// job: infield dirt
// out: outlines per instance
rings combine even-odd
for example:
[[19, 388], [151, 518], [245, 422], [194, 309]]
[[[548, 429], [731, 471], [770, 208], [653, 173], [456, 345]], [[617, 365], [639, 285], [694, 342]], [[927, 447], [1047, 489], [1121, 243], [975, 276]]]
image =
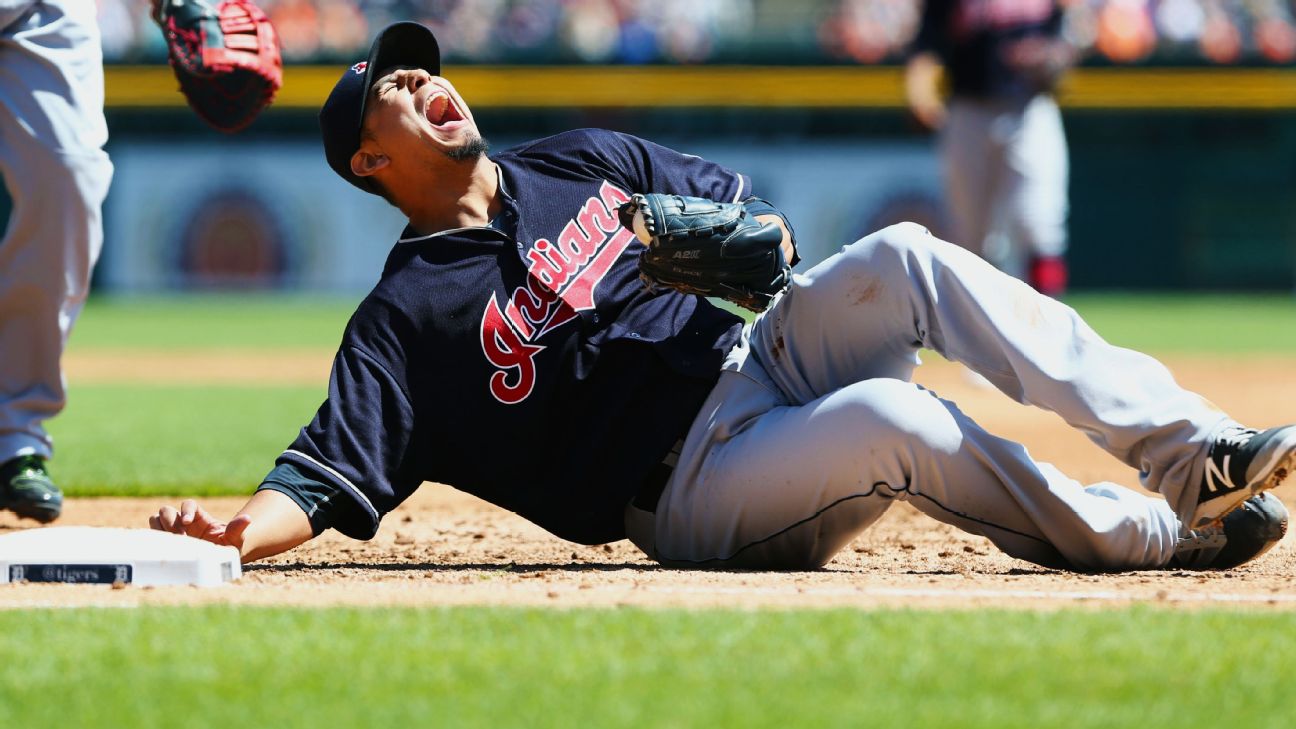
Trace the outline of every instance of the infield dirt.
[[[460, 604], [575, 606], [792, 607], [993, 607], [1052, 608], [1077, 605], [1110, 606], [1145, 603], [1175, 607], [1252, 606], [1258, 609], [1296, 609], [1296, 549], [1289, 538], [1256, 563], [1226, 573], [1136, 572], [1107, 575], [1081, 575], [1044, 569], [1002, 555], [986, 540], [937, 523], [901, 503], [820, 571], [788, 573], [678, 571], [655, 566], [627, 542], [589, 547], [562, 542], [514, 515], [443, 486], [428, 485], [386, 519], [376, 539], [358, 543], [331, 532], [284, 556], [247, 566], [243, 579], [232, 585], [215, 589], [20, 585], [0, 587], [0, 607], [229, 603], [264, 605], [391, 605], [430, 606]], [[997, 392], [972, 386], [959, 368], [934, 358], [919, 370], [918, 380], [959, 405], [992, 432], [1025, 443], [1036, 458], [1055, 464], [1084, 483], [1105, 480], [1137, 487], [1136, 474], [1104, 453], [1052, 414], [1015, 404]], [[1206, 395], [1243, 422], [1264, 427], [1296, 419], [1296, 384], [1291, 357], [1226, 357], [1163, 357], [1184, 386]], [[158, 499], [70, 499], [58, 525], [144, 526]], [[296, 373], [265, 380], [313, 382], [327, 371], [327, 354], [296, 353], [278, 369], [257, 355], [238, 355], [212, 370], [239, 381], [258, 381], [257, 372]], [[69, 363], [70, 377], [97, 381], [127, 379], [136, 370], [115, 361], [90, 357]], [[206, 499], [203, 504], [218, 515], [231, 515], [244, 499]], [[193, 372], [181, 364], [152, 360], [152, 382], [162, 373]], [[33, 525], [0, 513], [0, 532]], [[1286, 485], [1277, 492], [1289, 505], [1296, 505], [1296, 486]]]

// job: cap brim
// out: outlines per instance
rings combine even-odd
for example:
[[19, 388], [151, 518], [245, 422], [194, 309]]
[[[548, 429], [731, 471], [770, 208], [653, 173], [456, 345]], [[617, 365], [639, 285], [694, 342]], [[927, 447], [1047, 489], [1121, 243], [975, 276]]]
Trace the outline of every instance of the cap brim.
[[404, 66], [423, 69], [435, 76], [440, 76], [440, 56], [439, 45], [431, 30], [419, 23], [406, 21], [392, 24], [379, 33], [372, 44], [366, 65], [364, 83], [365, 95], [361, 105], [359, 117], [363, 120], [373, 82], [386, 69], [396, 66]]

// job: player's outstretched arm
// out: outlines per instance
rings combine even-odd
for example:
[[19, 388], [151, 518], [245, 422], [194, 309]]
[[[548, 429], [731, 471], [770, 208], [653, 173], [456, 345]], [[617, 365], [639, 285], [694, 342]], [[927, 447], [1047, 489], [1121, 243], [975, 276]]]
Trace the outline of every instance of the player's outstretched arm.
[[161, 507], [157, 515], [149, 517], [149, 528], [190, 536], [221, 545], [233, 546], [239, 549], [242, 563], [246, 563], [285, 552], [311, 539], [313, 532], [307, 516], [296, 503], [282, 493], [270, 489], [257, 492], [229, 522], [218, 520], [191, 499], [182, 502], [179, 509], [166, 505]]

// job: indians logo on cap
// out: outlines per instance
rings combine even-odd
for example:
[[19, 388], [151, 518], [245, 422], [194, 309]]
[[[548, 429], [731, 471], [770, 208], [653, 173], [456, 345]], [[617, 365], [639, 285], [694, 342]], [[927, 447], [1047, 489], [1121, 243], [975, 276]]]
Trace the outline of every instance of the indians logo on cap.
[[352, 66], [350, 70], [358, 75], [363, 74], [367, 66], [367, 62], [359, 62]]

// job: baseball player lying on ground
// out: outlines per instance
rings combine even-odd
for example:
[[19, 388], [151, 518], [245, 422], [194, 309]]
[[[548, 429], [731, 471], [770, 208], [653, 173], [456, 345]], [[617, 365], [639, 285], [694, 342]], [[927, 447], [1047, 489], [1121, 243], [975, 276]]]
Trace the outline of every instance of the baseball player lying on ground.
[[[651, 558], [671, 566], [776, 569], [818, 568], [900, 499], [938, 520], [991, 539], [1004, 553], [1042, 565], [1086, 571], [1232, 567], [1260, 555], [1284, 534], [1288, 513], [1270, 493], [1296, 462], [1296, 426], [1249, 431], [1176, 382], [1155, 359], [1107, 344], [1071, 310], [913, 224], [900, 224], [861, 239], [801, 275], [787, 273], [796, 256], [791, 228], [769, 204], [753, 198], [748, 177], [627, 135], [595, 129], [564, 133], [489, 158], [467, 103], [440, 73], [439, 46], [426, 27], [401, 22], [380, 33], [368, 58], [345, 72], [319, 114], [326, 156], [333, 170], [360, 189], [383, 196], [409, 216], [410, 225], [390, 253], [380, 282], [353, 314], [334, 364], [327, 399], [240, 512], [225, 523], [190, 501], [160, 509], [150, 526], [239, 547], [245, 562], [284, 552], [331, 527], [359, 540], [373, 537], [382, 518], [426, 481], [445, 482], [517, 513], [565, 539], [590, 544], [629, 538]], [[1024, 446], [990, 435], [949, 402], [909, 381], [922, 346], [966, 364], [1016, 400], [1051, 409], [1129, 466], [1162, 500], [1107, 482], [1086, 487], [1030, 457]], [[695, 293], [718, 294], [764, 312], [750, 326]]]

